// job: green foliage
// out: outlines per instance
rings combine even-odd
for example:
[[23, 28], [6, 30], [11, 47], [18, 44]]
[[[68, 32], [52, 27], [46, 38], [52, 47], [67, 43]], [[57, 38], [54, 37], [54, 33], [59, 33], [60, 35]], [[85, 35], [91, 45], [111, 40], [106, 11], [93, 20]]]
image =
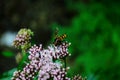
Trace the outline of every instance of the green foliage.
[[14, 56], [13, 52], [9, 51], [4, 51], [3, 50], [2, 55], [6, 57], [10, 57]]
[[13, 72], [17, 70], [18, 69], [14, 68], [10, 70], [6, 72], [5, 72], [0, 76], [0, 80], [11, 80], [12, 76], [13, 76]]
[[[120, 79], [120, 77], [116, 75], [120, 75], [120, 73], [115, 72], [115, 70], [120, 70], [118, 67], [120, 64], [120, 39], [119, 34], [120, 34], [119, 30], [120, 28], [118, 27], [120, 24], [115, 22], [118, 22], [119, 20], [117, 17], [118, 17], [120, 16], [120, 11], [119, 13], [118, 6], [120, 9], [120, 6], [114, 4], [110, 6], [104, 5], [100, 3], [97, 3], [85, 4], [81, 2], [68, 1], [66, 3], [68, 7], [68, 9], [75, 10], [78, 12], [78, 15], [74, 17], [71, 21], [71, 24], [68, 26], [60, 26], [56, 23], [52, 25], [54, 31], [55, 27], [58, 27], [60, 31], [60, 35], [62, 33], [66, 33], [67, 35], [67, 41], [71, 42], [70, 53], [71, 51], [72, 57], [69, 62], [69, 63], [73, 68], [72, 67], [73, 72], [82, 73], [80, 74], [87, 75], [89, 80], [93, 80], [93, 78], [91, 79], [90, 77], [91, 73], [95, 79], [98, 80], [114, 80], [115, 77], [117, 77], [117, 80]], [[116, 17], [115, 19], [113, 16], [117, 16]], [[112, 15], [113, 14], [115, 14], [117, 15]], [[112, 14], [110, 16], [108, 15]], [[104, 75], [108, 74], [107, 75], [107, 76]], [[109, 74], [106, 73], [108, 72]], [[70, 73], [72, 73], [71, 71]], [[75, 66], [72, 66], [73, 65]], [[116, 68], [118, 69], [115, 69]]]

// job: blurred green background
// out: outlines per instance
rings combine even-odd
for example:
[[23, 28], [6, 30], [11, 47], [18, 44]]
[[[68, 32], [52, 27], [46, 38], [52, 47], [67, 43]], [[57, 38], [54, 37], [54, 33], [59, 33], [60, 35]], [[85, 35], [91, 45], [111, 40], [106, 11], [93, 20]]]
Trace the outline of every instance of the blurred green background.
[[9, 80], [12, 75], [13, 71], [15, 71], [17, 66], [16, 62], [15, 61], [15, 55], [20, 51], [15, 49], [11, 46], [11, 44], [20, 28], [29, 28], [33, 31], [35, 35], [33, 38], [32, 42], [38, 44], [42, 43], [44, 45], [42, 46], [47, 46], [53, 42], [55, 29], [57, 26], [59, 29], [59, 33], [60, 35], [65, 33], [68, 35], [67, 36], [66, 40], [71, 43], [71, 46], [69, 47], [69, 51], [72, 55], [68, 58], [68, 64], [66, 64], [72, 68], [69, 71], [69, 76], [73, 76], [73, 74], [79, 74], [83, 76], [86, 76], [88, 80], [120, 80], [120, 1], [114, 0], [0, 0], [0, 80]]

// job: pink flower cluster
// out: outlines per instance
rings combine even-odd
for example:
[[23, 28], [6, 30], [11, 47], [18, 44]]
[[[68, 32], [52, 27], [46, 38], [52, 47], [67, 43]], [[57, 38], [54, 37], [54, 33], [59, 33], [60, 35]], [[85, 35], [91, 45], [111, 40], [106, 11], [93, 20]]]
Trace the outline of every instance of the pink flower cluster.
[[29, 29], [23, 28], [25, 29], [21, 29], [16, 36], [15, 40], [13, 42], [13, 47], [14, 45], [17, 49], [18, 48], [25, 45], [29, 44], [31, 39], [31, 36], [33, 36], [33, 32]]
[[84, 77], [86, 78], [82, 78], [79, 74], [77, 75], [75, 75], [72, 80], [86, 80], [88, 78]]
[[[13, 45], [17, 48], [18, 48], [22, 45], [24, 45], [28, 43], [29, 43], [29, 41], [24, 39], [26, 39], [29, 38], [25, 36], [27, 35], [17, 35], [15, 41], [14, 39]], [[31, 38], [30, 36], [29, 39]]]
[[29, 54], [28, 58], [30, 61], [23, 69], [21, 72], [20, 70], [15, 72], [14, 73], [12, 80], [33, 80], [36, 76], [37, 74], [37, 79], [40, 80], [46, 80], [50, 79], [57, 80], [69, 80], [71, 79], [66, 76], [67, 74], [67, 70], [70, 68], [63, 67], [63, 64], [59, 62], [59, 63], [53, 60], [55, 60], [62, 59], [68, 56], [69, 56], [68, 50], [68, 46], [71, 44], [66, 43], [62, 43], [62, 44], [58, 46], [53, 46], [55, 45], [48, 46], [48, 48], [47, 49], [43, 49], [42, 46], [43, 45], [37, 46], [36, 45], [32, 46], [29, 50], [29, 52], [30, 56]]

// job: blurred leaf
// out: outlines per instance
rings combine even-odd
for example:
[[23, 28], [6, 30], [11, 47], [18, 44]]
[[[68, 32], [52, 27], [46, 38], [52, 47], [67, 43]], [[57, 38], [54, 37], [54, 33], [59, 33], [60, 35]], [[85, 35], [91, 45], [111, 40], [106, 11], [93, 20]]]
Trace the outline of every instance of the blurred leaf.
[[[53, 28], [58, 27], [61, 33], [67, 33], [67, 37], [66, 40], [71, 43], [69, 50], [71, 53], [72, 54], [70, 59], [69, 64], [72, 68], [71, 67], [70, 75], [75, 72], [83, 75], [84, 74], [89, 75], [87, 76], [92, 75], [92, 78], [89, 78], [89, 80], [94, 80], [95, 78], [99, 80], [112, 80], [116, 79], [119, 80], [120, 78], [118, 75], [120, 75], [120, 73], [118, 72], [116, 72], [116, 66], [118, 71], [120, 70], [119, 68], [118, 68], [120, 64], [120, 40], [119, 36], [120, 32], [120, 25], [119, 21], [120, 15], [119, 10], [120, 6], [116, 3], [111, 4], [110, 2], [108, 5], [103, 1], [99, 2], [94, 1], [94, 3], [89, 2], [87, 3], [83, 1], [83, 2], [79, 0], [75, 1], [71, 0], [67, 0], [66, 2], [67, 4], [67, 8], [71, 10], [75, 10], [79, 13], [71, 20], [71, 23], [67, 26], [60, 26], [59, 24], [55, 24], [53, 27]], [[105, 76], [106, 74], [107, 76], [107, 77]]]
[[6, 57], [10, 57], [14, 56], [13, 52], [11, 51], [4, 51], [3, 50], [2, 55]]
[[6, 72], [5, 72], [1, 75], [0, 80], [11, 80], [12, 76], [13, 76], [13, 72], [17, 70], [17, 68], [14, 68], [10, 70]]

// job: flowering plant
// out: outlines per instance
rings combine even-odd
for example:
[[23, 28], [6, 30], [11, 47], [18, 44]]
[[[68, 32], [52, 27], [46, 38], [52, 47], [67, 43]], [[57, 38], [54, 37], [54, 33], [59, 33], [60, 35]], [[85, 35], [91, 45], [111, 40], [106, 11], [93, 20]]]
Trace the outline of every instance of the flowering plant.
[[[67, 76], [67, 70], [70, 69], [70, 68], [66, 66], [66, 58], [70, 55], [68, 51], [68, 47], [70, 46], [70, 43], [66, 42], [62, 42], [61, 44], [56, 46], [53, 44], [49, 45], [45, 50], [42, 46], [42, 44], [38, 45], [40, 46], [34, 45], [31, 47], [26, 47], [26, 45], [29, 46], [26, 44], [30, 44], [29, 41], [32, 38], [29, 36], [33, 35], [33, 32], [31, 30], [25, 29], [21, 29], [23, 30], [21, 34], [24, 33], [27, 33], [22, 35], [21, 36], [16, 36], [16, 38], [13, 45], [16, 47], [20, 47], [23, 46], [26, 48], [22, 48], [23, 50], [28, 48], [30, 49], [28, 49], [29, 57], [28, 55], [29, 62], [27, 62], [25, 67], [21, 70], [15, 71], [13, 75], [12, 80], [32, 80], [36, 78], [38, 80], [52, 80], [50, 79], [55, 80], [84, 80], [87, 78], [82, 78], [81, 76], [77, 75], [72, 78], [68, 77]], [[26, 34], [27, 34], [29, 33], [29, 34], [26, 38]], [[64, 64], [62, 62], [63, 60]], [[19, 33], [17, 34], [19, 35]], [[25, 41], [26, 40], [28, 41]]]

